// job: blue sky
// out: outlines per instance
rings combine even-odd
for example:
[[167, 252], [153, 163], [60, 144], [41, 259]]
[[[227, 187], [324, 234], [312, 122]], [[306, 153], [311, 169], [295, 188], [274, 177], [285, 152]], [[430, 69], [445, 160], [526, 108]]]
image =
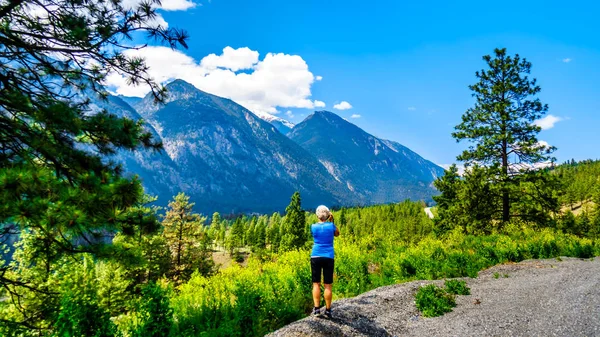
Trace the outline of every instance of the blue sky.
[[[281, 1], [213, 0], [209, 1], [163, 0], [165, 7], [179, 10], [159, 11], [169, 26], [185, 29], [190, 34], [189, 49], [179, 55], [182, 66], [158, 77], [164, 79], [185, 71], [187, 66], [210, 65], [210, 60], [218, 67], [224, 67], [224, 47], [232, 47], [230, 62], [249, 63], [253, 66], [227, 65], [232, 74], [218, 73], [199, 80], [197, 85], [203, 90], [230, 97], [253, 110], [263, 110], [297, 123], [314, 110], [322, 108], [336, 112], [374, 135], [399, 142], [438, 164], [451, 164], [464, 146], [455, 142], [450, 135], [463, 112], [473, 104], [468, 85], [476, 81], [474, 73], [484, 67], [481, 56], [492, 53], [495, 47], [506, 47], [511, 54], [518, 53], [533, 63], [532, 74], [542, 88], [540, 99], [550, 105], [549, 113], [558, 120], [552, 127], [542, 131], [538, 138], [559, 148], [555, 155], [560, 162], [570, 159], [600, 158], [598, 125], [600, 121], [600, 22], [597, 18], [600, 5], [593, 2], [508, 1], [498, 2], [462, 2], [458, 4], [447, 1], [404, 3], [400, 1]], [[333, 106], [343, 101], [349, 102], [352, 109], [336, 111]], [[258, 68], [270, 70], [254, 78], [248, 77]], [[156, 60], [149, 65], [163, 69], [165, 61]], [[232, 53], [244, 47], [244, 54], [238, 57]], [[269, 67], [265, 58], [269, 54], [282, 56], [270, 58]], [[215, 54], [214, 58], [203, 60], [208, 54]], [[178, 59], [168, 55], [168, 60]]]

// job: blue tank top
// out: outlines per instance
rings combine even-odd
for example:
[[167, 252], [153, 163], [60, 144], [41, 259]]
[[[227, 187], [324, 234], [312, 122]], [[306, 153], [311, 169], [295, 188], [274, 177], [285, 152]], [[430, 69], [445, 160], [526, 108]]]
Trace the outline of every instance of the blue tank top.
[[311, 231], [314, 241], [311, 257], [317, 257], [334, 258], [334, 249], [333, 247], [334, 235], [336, 228], [334, 224], [330, 222], [326, 222], [322, 223], [316, 223], [311, 226]]

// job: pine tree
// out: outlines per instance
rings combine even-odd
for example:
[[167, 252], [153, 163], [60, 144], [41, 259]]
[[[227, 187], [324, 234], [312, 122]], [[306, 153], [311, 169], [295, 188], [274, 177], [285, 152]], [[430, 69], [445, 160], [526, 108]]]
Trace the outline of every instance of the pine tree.
[[345, 227], [347, 223], [346, 214], [346, 209], [344, 208], [342, 208], [340, 212], [340, 216], [338, 222], [338, 223], [341, 229]]
[[267, 217], [265, 216], [261, 216], [258, 220], [258, 222], [256, 226], [254, 235], [255, 239], [255, 242], [254, 247], [259, 248], [257, 249], [262, 249], [266, 247], [266, 238], [267, 226], [266, 221], [267, 223]]
[[456, 224], [464, 228], [468, 234], [489, 234], [493, 231], [494, 217], [498, 212], [498, 206], [501, 194], [500, 195], [498, 186], [490, 181], [487, 170], [478, 165], [474, 165], [465, 173], [464, 182], [462, 183], [457, 195], [457, 203], [449, 210], [454, 213], [452, 220], [456, 221]]
[[457, 166], [453, 164], [443, 173], [445, 174], [434, 181], [434, 186], [440, 191], [439, 195], [432, 197], [437, 204], [438, 216], [434, 218], [435, 230], [437, 234], [442, 234], [458, 225], [458, 220], [456, 219], [459, 200], [458, 195], [463, 184], [463, 182], [460, 177]]
[[282, 235], [281, 240], [280, 249], [284, 251], [303, 248], [307, 240], [307, 234], [305, 228], [306, 225], [305, 214], [301, 207], [301, 200], [299, 192], [295, 192], [292, 197], [290, 203], [286, 209], [286, 214], [281, 227], [281, 231]]
[[[161, 145], [143, 128], [142, 123], [118, 117], [108, 111], [94, 112], [84, 94], [104, 98], [108, 95], [101, 85], [110, 73], [124, 74], [130, 83], [148, 85], [158, 101], [165, 99], [166, 90], [149, 77], [147, 64], [138, 57], [129, 56], [126, 51], [143, 45], [143, 33], [148, 33], [149, 37], [172, 47], [185, 46], [186, 34], [176, 29], [155, 25], [156, 7], [153, 2], [141, 2], [133, 7], [124, 1], [87, 1], [59, 0], [53, 1], [11, 0], [0, 3], [0, 201], [0, 224], [9, 223], [17, 232], [33, 234], [38, 239], [29, 246], [51, 258], [45, 266], [50, 267], [62, 257], [89, 252], [101, 258], [115, 253], [113, 247], [107, 246], [106, 236], [118, 233], [130, 235], [136, 232], [147, 233], [158, 230], [156, 219], [126, 211], [141, 200], [143, 192], [139, 179], [122, 177], [120, 167], [103, 158], [120, 150], [134, 150], [140, 148], [160, 149]], [[15, 287], [32, 290], [41, 289], [19, 273], [9, 272], [10, 266], [0, 264], [0, 288]], [[36, 330], [36, 319], [12, 321], [11, 325], [23, 324]], [[13, 303], [20, 302], [20, 289], [11, 294]], [[140, 39], [131, 44], [134, 35]]]
[[281, 218], [280, 213], [276, 212], [270, 217], [267, 232], [267, 242], [272, 252], [277, 252], [279, 248], [281, 235]]
[[209, 237], [211, 241], [211, 245], [212, 247], [212, 242], [218, 242], [218, 239], [221, 222], [220, 214], [218, 212], [214, 212], [213, 215], [210, 226], [210, 229], [208, 233]]
[[245, 233], [245, 244], [252, 247], [256, 245], [255, 231], [257, 222], [257, 218], [256, 217], [252, 217], [249, 224], [246, 228]]
[[233, 253], [234, 249], [243, 247], [244, 231], [244, 226], [241, 218], [238, 217], [235, 221], [230, 230], [227, 240], [227, 245], [231, 255]]
[[474, 107], [467, 110], [452, 136], [458, 141], [467, 140], [474, 143], [457, 158], [468, 166], [478, 163], [486, 168], [488, 177], [501, 188], [502, 196], [502, 212], [501, 221], [508, 222], [511, 216], [511, 199], [518, 199], [518, 191], [514, 190], [516, 176], [525, 173], [537, 164], [554, 160], [551, 155], [555, 148], [540, 144], [536, 137], [541, 128], [533, 123], [545, 115], [548, 109], [538, 98], [534, 98], [541, 90], [535, 81], [528, 78], [531, 68], [531, 63], [517, 55], [513, 57], [507, 55], [506, 49], [495, 49], [495, 58], [488, 55], [483, 57], [489, 69], [476, 72], [479, 82], [469, 87], [473, 92], [476, 102]]
[[210, 273], [212, 264], [212, 259], [210, 255], [208, 244], [203, 228], [204, 219], [199, 215], [192, 212], [194, 204], [189, 202], [189, 197], [183, 193], [179, 193], [169, 204], [163, 223], [163, 234], [171, 252], [171, 275], [176, 282], [182, 282], [188, 279], [194, 271], [198, 270], [204, 274]]
[[218, 239], [217, 239], [221, 247], [225, 247], [226, 243], [227, 226], [224, 220], [220, 224], [218, 234]]

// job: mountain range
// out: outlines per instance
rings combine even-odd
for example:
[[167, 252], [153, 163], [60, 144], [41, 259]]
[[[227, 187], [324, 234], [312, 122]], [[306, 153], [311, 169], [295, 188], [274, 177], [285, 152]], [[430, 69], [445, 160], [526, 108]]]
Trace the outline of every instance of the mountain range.
[[217, 211], [224, 213], [260, 213], [284, 210], [293, 191], [300, 191], [305, 208], [313, 208], [320, 204], [333, 205], [360, 205], [395, 202], [409, 198], [415, 200], [429, 200], [437, 192], [431, 183], [444, 172], [442, 168], [424, 159], [404, 146], [391, 141], [379, 139], [333, 113], [325, 111], [316, 112], [297, 125], [273, 116], [257, 115], [231, 100], [206, 93], [179, 79], [167, 84], [169, 95], [164, 104], [157, 105], [150, 94], [142, 99], [112, 95], [105, 101], [95, 102], [98, 106], [118, 115], [136, 120], [143, 119], [146, 127], [155, 137], [163, 142], [164, 150], [160, 152], [145, 150], [119, 152], [113, 159], [121, 162], [127, 172], [139, 175], [147, 192], [159, 197], [158, 204], [165, 205], [178, 192], [183, 191], [191, 197], [197, 211], [205, 213]]
[[444, 172], [442, 168], [424, 159], [414, 152], [398, 143], [377, 138], [335, 114], [327, 111], [317, 111], [302, 122], [294, 127], [287, 136], [311, 153], [328, 171], [336, 180], [346, 185], [348, 189], [356, 193], [361, 199], [366, 200], [370, 203], [385, 203], [407, 199], [429, 199], [435, 192], [431, 185], [432, 181]]

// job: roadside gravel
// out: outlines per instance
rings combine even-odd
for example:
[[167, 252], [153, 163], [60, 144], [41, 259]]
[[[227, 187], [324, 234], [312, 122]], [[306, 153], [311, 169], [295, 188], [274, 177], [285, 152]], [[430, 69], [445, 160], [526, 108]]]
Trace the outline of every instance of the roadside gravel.
[[415, 307], [414, 296], [419, 287], [432, 283], [443, 285], [443, 281], [417, 281], [379, 288], [356, 297], [337, 301], [333, 305], [334, 318], [330, 320], [315, 318], [307, 318], [291, 324], [271, 334], [270, 336], [428, 336], [600, 336], [600, 258], [591, 259], [564, 258], [543, 260], [529, 260], [518, 263], [501, 265], [482, 271], [476, 279], [464, 278], [471, 289], [471, 295], [457, 296], [457, 307], [451, 312], [436, 318], [423, 318]]

